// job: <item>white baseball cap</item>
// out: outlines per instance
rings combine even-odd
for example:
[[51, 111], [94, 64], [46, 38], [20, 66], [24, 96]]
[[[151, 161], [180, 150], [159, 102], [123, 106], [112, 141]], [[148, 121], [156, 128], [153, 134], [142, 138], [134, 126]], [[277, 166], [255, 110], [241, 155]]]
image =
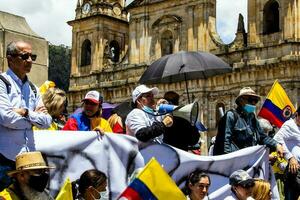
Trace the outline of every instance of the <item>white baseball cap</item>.
[[89, 91], [85, 96], [85, 97], [82, 101], [88, 100], [98, 104], [103, 102], [100, 101], [102, 101], [102, 97], [98, 91]]
[[145, 85], [140, 85], [138, 86], [133, 90], [132, 95], [133, 103], [135, 103], [138, 98], [143, 94], [150, 92], [152, 92], [153, 95], [157, 95], [159, 93], [159, 89], [157, 87], [149, 88]]

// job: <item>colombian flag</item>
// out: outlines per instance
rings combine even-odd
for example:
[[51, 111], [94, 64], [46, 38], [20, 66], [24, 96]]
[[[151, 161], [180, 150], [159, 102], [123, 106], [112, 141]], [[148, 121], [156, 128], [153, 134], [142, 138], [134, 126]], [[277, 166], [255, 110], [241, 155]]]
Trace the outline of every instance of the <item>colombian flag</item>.
[[167, 199], [186, 200], [185, 196], [177, 186], [171, 178], [153, 157], [144, 168], [130, 184], [120, 196], [118, 199], [126, 200], [150, 200]]
[[285, 121], [288, 120], [295, 111], [295, 109], [293, 105], [282, 87], [278, 82], [276, 79], [263, 105], [258, 115], [259, 116], [264, 118], [268, 120], [273, 124], [280, 128]]

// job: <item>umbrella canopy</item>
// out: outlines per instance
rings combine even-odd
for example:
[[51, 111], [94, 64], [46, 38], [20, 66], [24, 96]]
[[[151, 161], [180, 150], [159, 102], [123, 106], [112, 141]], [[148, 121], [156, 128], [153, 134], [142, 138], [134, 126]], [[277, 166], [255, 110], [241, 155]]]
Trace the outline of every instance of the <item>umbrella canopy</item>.
[[197, 79], [201, 79], [221, 74], [227, 73], [232, 71], [232, 67], [231, 67], [225, 62], [221, 59], [213, 54], [206, 52], [192, 52], [182, 51], [177, 53], [164, 56], [152, 63], [145, 72], [144, 72], [139, 81], [141, 83], [149, 84], [158, 83], [170, 83], [190, 80]]
[[112, 113], [117, 113], [122, 119], [126, 119], [127, 115], [134, 109], [134, 106], [132, 101], [131, 99], [126, 101], [125, 101], [116, 106], [116, 107], [112, 109]]

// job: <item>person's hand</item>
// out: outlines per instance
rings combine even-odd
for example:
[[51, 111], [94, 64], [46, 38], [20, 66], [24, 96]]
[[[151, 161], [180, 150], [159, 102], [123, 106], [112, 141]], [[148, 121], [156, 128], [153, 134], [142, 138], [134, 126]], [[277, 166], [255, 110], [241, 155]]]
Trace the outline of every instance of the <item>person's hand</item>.
[[24, 108], [13, 108], [13, 111], [22, 116], [24, 116], [26, 111]]
[[99, 133], [101, 134], [99, 135], [104, 135], [105, 131], [99, 126], [93, 129], [93, 130]]
[[35, 112], [41, 113], [48, 114], [48, 112], [45, 106], [37, 106], [35, 110]]
[[159, 99], [156, 104], [158, 106], [162, 104], [168, 104], [168, 101], [165, 99]]
[[171, 127], [173, 124], [173, 120], [172, 116], [168, 115], [166, 115], [163, 120], [162, 122], [163, 122], [166, 127]]
[[282, 158], [283, 158], [284, 154], [283, 146], [281, 144], [277, 144], [276, 146], [276, 150], [279, 157]]
[[62, 115], [59, 115], [58, 119], [63, 122], [66, 123], [67, 120], [66, 119], [65, 115], [61, 114]]
[[293, 157], [292, 156], [289, 160], [289, 170], [288, 168], [289, 172], [291, 172], [292, 174], [296, 174], [299, 167], [299, 164], [297, 160]]

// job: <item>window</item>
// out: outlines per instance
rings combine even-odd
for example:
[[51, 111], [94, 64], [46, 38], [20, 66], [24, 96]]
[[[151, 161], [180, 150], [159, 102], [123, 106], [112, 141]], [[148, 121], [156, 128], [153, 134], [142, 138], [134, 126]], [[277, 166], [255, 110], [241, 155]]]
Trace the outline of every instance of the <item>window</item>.
[[110, 57], [112, 62], [118, 62], [119, 60], [120, 54], [120, 50], [119, 43], [116, 41], [114, 40], [110, 42], [109, 47], [110, 52], [108, 53], [110, 53]]
[[168, 31], [163, 32], [161, 39], [161, 48], [162, 56], [170, 54], [174, 53], [173, 52], [173, 35], [171, 31], [167, 30]]
[[277, 32], [279, 32], [279, 6], [278, 2], [274, 0], [271, 0], [265, 4], [263, 14], [264, 19], [263, 20], [263, 33], [265, 34], [269, 34]]
[[81, 52], [81, 66], [83, 66], [90, 65], [91, 63], [91, 44], [90, 40], [86, 39], [86, 41], [85, 39], [82, 45]]

